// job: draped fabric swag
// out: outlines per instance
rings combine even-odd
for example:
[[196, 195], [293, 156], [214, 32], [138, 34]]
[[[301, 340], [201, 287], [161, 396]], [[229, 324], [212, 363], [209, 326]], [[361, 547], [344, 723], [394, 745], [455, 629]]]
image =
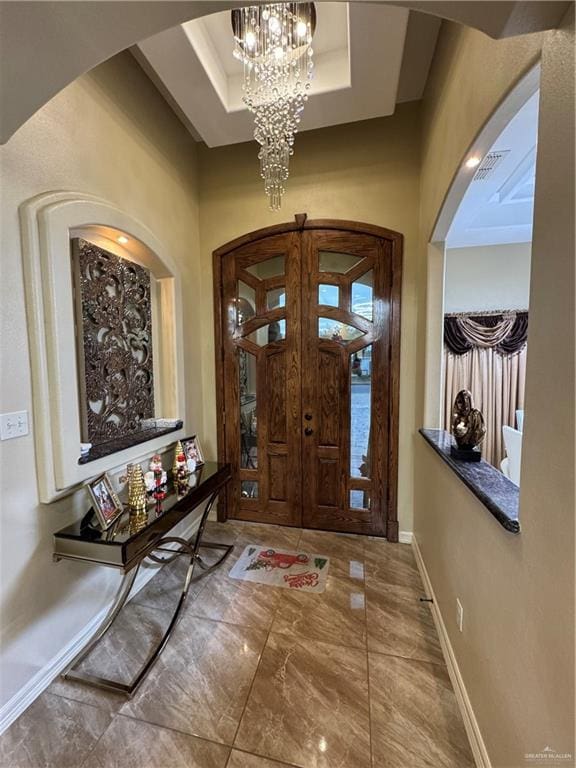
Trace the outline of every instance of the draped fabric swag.
[[516, 426], [515, 411], [524, 407], [524, 393], [526, 362], [526, 347], [528, 324], [528, 311], [478, 314], [468, 313], [444, 316], [445, 365], [445, 429], [450, 431], [452, 408], [457, 392], [461, 389], [469, 389], [472, 393], [475, 407], [482, 411], [487, 429], [482, 448], [483, 457], [498, 468], [505, 454], [502, 435], [502, 425]]

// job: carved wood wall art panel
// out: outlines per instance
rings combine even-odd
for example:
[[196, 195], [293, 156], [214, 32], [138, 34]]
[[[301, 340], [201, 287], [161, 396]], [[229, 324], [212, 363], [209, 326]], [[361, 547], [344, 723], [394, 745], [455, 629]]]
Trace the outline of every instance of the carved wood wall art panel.
[[142, 429], [141, 422], [154, 416], [153, 352], [150, 272], [134, 262], [124, 259], [81, 238], [74, 238], [72, 242], [72, 255], [76, 300], [76, 331], [78, 347], [79, 377], [83, 440], [96, 445], [138, 432]]

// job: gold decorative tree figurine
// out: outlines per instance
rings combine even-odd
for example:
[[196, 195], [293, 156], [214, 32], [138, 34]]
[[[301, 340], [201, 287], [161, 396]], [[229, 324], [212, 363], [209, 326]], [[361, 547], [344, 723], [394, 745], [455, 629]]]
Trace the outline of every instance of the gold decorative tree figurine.
[[128, 504], [130, 511], [130, 515], [131, 529], [139, 530], [147, 524], [147, 513], [146, 490], [142, 467], [137, 463], [131, 472], [129, 480], [128, 499]]

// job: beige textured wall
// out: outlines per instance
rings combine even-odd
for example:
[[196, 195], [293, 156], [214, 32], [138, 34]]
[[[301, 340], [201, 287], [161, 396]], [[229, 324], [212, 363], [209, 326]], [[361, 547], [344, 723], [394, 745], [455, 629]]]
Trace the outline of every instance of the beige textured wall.
[[[441, 36], [430, 86], [426, 94], [422, 168], [421, 287], [424, 291], [426, 242], [452, 178], [474, 137], [496, 106], [542, 48], [541, 101], [530, 302], [531, 322], [529, 340], [525, 432], [520, 507], [521, 534], [515, 537], [505, 532], [422, 440], [417, 443], [415, 471], [415, 532], [468, 692], [494, 768], [519, 768], [526, 763], [525, 754], [542, 750], [547, 745], [559, 752], [574, 753], [574, 221], [574, 168], [573, 17], [568, 28], [543, 35], [497, 42], [469, 30], [448, 24]], [[456, 628], [456, 596], [464, 607], [464, 633]], [[425, 400], [420, 390], [418, 410]]]
[[385, 118], [303, 133], [297, 139], [286, 193], [281, 212], [269, 212], [259, 173], [256, 146], [252, 143], [216, 149], [200, 148], [199, 157], [201, 191], [200, 214], [201, 219], [203, 384], [205, 416], [204, 435], [210, 455], [215, 456], [215, 435], [216, 419], [214, 385], [214, 362], [212, 296], [212, 251], [233, 238], [261, 227], [293, 219], [295, 213], [306, 212], [309, 218], [336, 218], [362, 221], [399, 231], [405, 235], [402, 305], [400, 401], [399, 498], [400, 530], [412, 530], [412, 491], [415, 378], [416, 280], [416, 257], [418, 213], [419, 142], [419, 104], [400, 105], [393, 117]]
[[[198, 208], [196, 146], [133, 59], [127, 52], [104, 64], [63, 91], [29, 121], [1, 150], [1, 308], [1, 412], [26, 409], [32, 418], [32, 400], [18, 213], [18, 205], [31, 197], [51, 190], [78, 190], [107, 199], [148, 226], [182, 269], [184, 304], [189, 330], [185, 349], [187, 360], [199, 360], [199, 311]], [[1, 528], [2, 697], [4, 701], [23, 685], [78, 633], [110, 598], [119, 578], [117, 573], [75, 563], [51, 563], [52, 533], [81, 515], [87, 509], [84, 491], [51, 505], [39, 505], [35, 478], [33, 424], [29, 436], [0, 443], [2, 475], [0, 484]], [[202, 424], [200, 376], [189, 376], [187, 384], [188, 424], [190, 430]]]

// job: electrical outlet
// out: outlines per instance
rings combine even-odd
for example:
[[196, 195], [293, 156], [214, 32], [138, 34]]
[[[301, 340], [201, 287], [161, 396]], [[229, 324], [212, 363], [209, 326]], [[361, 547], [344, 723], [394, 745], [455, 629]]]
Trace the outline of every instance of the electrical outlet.
[[459, 631], [462, 632], [463, 630], [463, 609], [462, 604], [461, 604], [459, 599], [457, 598], [456, 602], [457, 606], [457, 623]]
[[27, 435], [29, 431], [28, 424], [28, 411], [21, 411], [0, 415], [0, 440], [6, 440]]

